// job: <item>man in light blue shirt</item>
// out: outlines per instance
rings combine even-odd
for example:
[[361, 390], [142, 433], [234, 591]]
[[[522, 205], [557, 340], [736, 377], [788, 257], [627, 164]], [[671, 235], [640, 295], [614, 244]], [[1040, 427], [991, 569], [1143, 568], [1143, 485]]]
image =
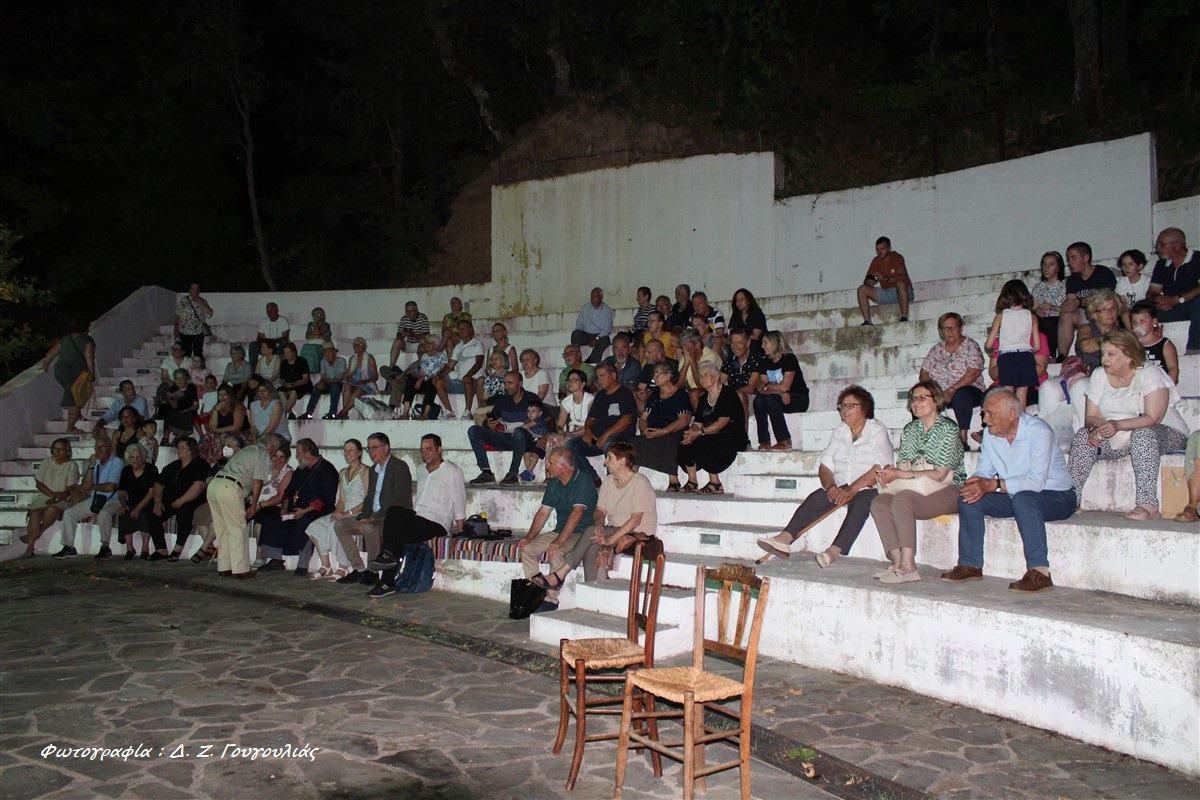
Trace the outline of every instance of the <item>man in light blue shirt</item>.
[[148, 401], [137, 393], [133, 382], [129, 380], [122, 380], [118, 388], [118, 394], [113, 400], [108, 410], [96, 422], [93, 429], [94, 437], [108, 425], [118, 420], [121, 412], [125, 407], [133, 407], [144, 420], [152, 417]]
[[571, 335], [571, 343], [577, 346], [589, 345], [594, 348], [586, 360], [590, 364], [598, 364], [610, 344], [610, 338], [614, 321], [614, 312], [604, 301], [604, 291], [599, 287], [594, 287], [591, 292], [590, 302], [584, 305], [577, 318], [575, 329]]
[[346, 359], [337, 355], [336, 347], [330, 340], [323, 343], [323, 352], [320, 364], [320, 376], [314, 383], [306, 411], [299, 419], [304, 420], [313, 420], [322, 392], [329, 395], [329, 412], [322, 419], [332, 419], [336, 417], [343, 386], [347, 378], [348, 368]]
[[962, 486], [959, 502], [959, 564], [941, 576], [942, 580], [955, 583], [982, 579], [986, 517], [1015, 518], [1023, 542], [1027, 571], [1021, 579], [1009, 584], [1011, 592], [1046, 592], [1053, 588], [1048, 562], [1046, 522], [1069, 518], [1077, 510], [1077, 500], [1065, 459], [1057, 446], [1053, 431], [1045, 422], [1022, 412], [1021, 404], [1012, 391], [1000, 387], [988, 393], [984, 399], [982, 415], [986, 430], [976, 471]]
[[124, 464], [121, 459], [114, 456], [111, 440], [104, 436], [95, 439], [95, 454], [88, 460], [82, 485], [83, 499], [65, 511], [63, 515], [62, 534], [63, 547], [52, 556], [56, 559], [74, 558], [79, 554], [74, 546], [76, 529], [83, 520], [91, 517], [100, 531], [99, 551], [96, 557], [99, 561], [112, 557], [109, 542], [114, 522], [120, 507], [120, 502], [117, 490]]

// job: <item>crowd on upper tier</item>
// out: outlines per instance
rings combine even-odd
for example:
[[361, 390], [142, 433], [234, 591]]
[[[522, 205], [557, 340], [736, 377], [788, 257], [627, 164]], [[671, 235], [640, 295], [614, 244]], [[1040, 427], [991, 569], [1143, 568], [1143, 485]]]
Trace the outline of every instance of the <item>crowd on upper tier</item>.
[[[600, 286], [592, 290], [561, 353], [564, 365], [555, 383], [536, 350], [516, 348], [503, 321], [492, 324], [490, 344], [482, 341], [460, 299], [454, 297], [436, 335], [415, 302], [407, 303], [385, 366], [380, 367], [361, 336], [352, 340], [350, 356], [340, 355], [323, 308], [313, 309], [299, 348], [290, 323], [271, 302], [248, 348], [235, 343], [220, 379], [207, 371], [203, 350], [212, 309], [194, 283], [175, 309], [176, 340], [160, 367], [160, 383], [153, 401], [140, 397], [129, 380], [95, 428], [97, 451], [81, 476], [65, 439], [56, 442], [40, 469], [26, 537], [29, 556], [40, 534], [61, 516], [65, 532], [93, 513], [125, 535], [145, 534], [145, 557], [178, 558], [183, 539], [167, 552], [161, 524], [173, 515], [187, 536], [232, 454], [271, 441], [265, 485], [286, 496], [285, 473], [297, 403], [308, 397], [299, 419], [312, 419], [328, 397], [326, 419], [342, 419], [383, 388], [394, 419], [464, 419], [480, 473], [470, 484], [533, 482], [538, 462], [557, 452], [572, 457], [572, 474], [598, 487], [603, 483], [588, 459], [626, 442], [619, 461], [668, 475], [667, 492], [723, 493], [722, 475], [750, 445], [748, 422], [753, 409], [758, 450], [791, 449], [787, 415], [809, 410], [809, 390], [788, 334], [772, 329], [752, 293], [743, 287], [732, 294], [728, 317], [701, 292], [681, 283], [670, 298], [641, 286], [629, 326], [619, 331]], [[1167, 227], [1154, 242], [1159, 259], [1147, 277], [1145, 255], [1134, 249], [1120, 255], [1121, 278], [1092, 260], [1091, 248], [1082, 241], [1041, 258], [1041, 279], [1031, 289], [1017, 279], [1004, 284], [982, 344], [966, 335], [964, 317], [950, 309], [938, 317], [938, 340], [927, 353], [908, 399], [915, 420], [903, 431], [898, 459], [865, 389], [848, 386], [837, 404], [845, 425], [833, 437], [849, 455], [874, 442], [870, 459], [822, 462], [823, 499], [810, 497], [782, 533], [763, 546], [778, 552], [828, 506], [852, 504], [843, 535], [823, 555], [823, 567], [847, 551], [868, 513], [887, 534], [895, 575], [913, 575], [911, 520], [948, 513], [988, 480], [1005, 492], [1007, 457], [988, 450], [1004, 437], [1029, 428], [1041, 437], [1058, 411], [1070, 419], [1053, 463], [1059, 506], [1045, 513], [1073, 512], [1095, 460], [1132, 458], [1137, 502], [1127, 515], [1139, 521], [1157, 517], [1160, 454], [1183, 449], [1189, 430], [1178, 410], [1179, 352], [1162, 334], [1163, 321], [1190, 320], [1187, 354], [1200, 352], [1200, 258], [1179, 229]], [[871, 324], [871, 304], [898, 304], [903, 322], [916, 295], [903, 257], [881, 236], [858, 296], [865, 324]], [[74, 326], [44, 359], [63, 386], [70, 433], [79, 433], [77, 381], [95, 377], [95, 344], [83, 326]], [[882, 489], [894, 481], [922, 478], [939, 483], [918, 501]], [[1198, 495], [1194, 435], [1187, 458], [1191, 495], [1180, 521], [1195, 521]], [[964, 475], [961, 456], [978, 441], [989, 474]], [[294, 533], [266, 536], [263, 564], [286, 552], [273, 542], [304, 543]], [[294, 445], [301, 469], [323, 460], [307, 438]], [[499, 480], [489, 467], [487, 449], [512, 453], [508, 469]], [[356, 500], [352, 484], [326, 471], [326, 490]], [[333, 529], [315, 549], [328, 571]], [[158, 472], [157, 448], [171, 447], [178, 457]], [[986, 431], [969, 432], [973, 409], [981, 405]], [[319, 508], [331, 514], [341, 501], [331, 496]], [[1048, 380], [1047, 366], [1057, 359], [1061, 375]], [[988, 409], [988, 396], [1003, 398], [1003, 408]], [[407, 367], [400, 364], [401, 352], [418, 355]], [[999, 430], [994, 421], [1012, 411]], [[1024, 412], [1036, 402], [1037, 418]]]

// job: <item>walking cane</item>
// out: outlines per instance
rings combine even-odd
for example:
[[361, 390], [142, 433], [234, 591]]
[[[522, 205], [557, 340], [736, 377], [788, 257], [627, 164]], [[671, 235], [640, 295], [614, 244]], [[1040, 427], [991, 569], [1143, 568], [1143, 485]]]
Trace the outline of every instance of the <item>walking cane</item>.
[[[823, 513], [815, 520], [806, 526], [793, 537], [793, 542], [801, 537], [827, 517], [843, 507], [843, 505], [834, 506]], [[763, 563], [777, 554], [772, 552], [767, 552], [755, 561], [756, 565]]]

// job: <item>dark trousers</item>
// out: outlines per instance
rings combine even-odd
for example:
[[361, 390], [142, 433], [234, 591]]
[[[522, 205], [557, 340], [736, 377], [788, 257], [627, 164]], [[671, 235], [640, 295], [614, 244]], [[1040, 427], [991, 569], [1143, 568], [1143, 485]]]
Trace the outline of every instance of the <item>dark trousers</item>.
[[790, 431], [786, 423], [785, 414], [805, 412], [809, 406], [808, 391], [795, 391], [790, 393], [790, 402], [785, 404], [781, 396], [776, 394], [755, 394], [753, 404], [759, 444], [770, 444], [768, 421], [775, 434], [776, 442], [787, 441], [791, 439]]
[[[434, 538], [447, 535], [447, 531], [438, 523], [417, 515], [413, 509], [400, 506], [388, 507], [384, 521], [382, 537], [382, 550], [402, 557], [408, 545], [428, 541]], [[400, 564], [381, 573], [380, 580], [382, 584], [394, 584], [400, 569]]]
[[197, 356], [203, 357], [204, 333], [194, 335], [180, 334], [178, 338], [183, 347], [184, 355], [188, 357]]
[[1185, 350], [1195, 350], [1200, 349], [1200, 296], [1168, 310], [1158, 312], [1158, 318], [1160, 322], [1190, 321], [1190, 325]]
[[306, 412], [308, 414], [313, 414], [317, 408], [322, 394], [328, 394], [330, 401], [330, 408], [328, 413], [332, 415], [338, 412], [342, 391], [343, 383], [330, 383], [319, 389], [314, 388], [308, 402]]
[[602, 358], [604, 353], [610, 345], [611, 341], [609, 336], [599, 336], [580, 330], [574, 330], [571, 335], [571, 344], [582, 347], [589, 344], [593, 348], [589, 356], [585, 359], [587, 363], [598, 364]]
[[182, 551], [184, 544], [192, 532], [194, 515], [196, 510], [205, 500], [205, 495], [201, 495], [197, 500], [187, 504], [177, 510], [170, 505], [175, 498], [168, 498], [164, 492], [163, 516], [159, 517], [151, 512], [147, 518], [148, 531], [151, 535], [155, 548], [161, 550], [166, 548], [166, 543], [164, 526], [166, 521], [172, 517], [176, 518], [176, 534], [175, 549]]
[[[857, 492], [847, 505], [847, 514], [832, 545], [837, 546], [842, 554], [847, 554], [859, 535], [870, 513], [871, 503], [878, 494], [876, 489], [868, 489]], [[822, 514], [835, 507], [829, 501], [825, 490], [817, 489], [808, 496], [796, 511], [784, 530], [794, 536], [816, 521]]]
[[1056, 315], [1051, 317], [1038, 317], [1038, 327], [1043, 337], [1048, 343], [1051, 358], [1055, 358], [1059, 355], [1057, 338], [1058, 334], [1059, 319]]
[[969, 430], [973, 408], [982, 405], [983, 392], [974, 386], [967, 386], [956, 390], [950, 401], [949, 405], [953, 412], [960, 430]]

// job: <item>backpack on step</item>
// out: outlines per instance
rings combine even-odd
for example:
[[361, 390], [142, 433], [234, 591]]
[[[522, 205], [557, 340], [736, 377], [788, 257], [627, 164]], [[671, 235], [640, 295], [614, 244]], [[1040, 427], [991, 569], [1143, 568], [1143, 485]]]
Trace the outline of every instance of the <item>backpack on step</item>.
[[429, 591], [433, 586], [434, 564], [434, 558], [432, 549], [428, 544], [420, 542], [407, 545], [404, 555], [403, 567], [397, 578], [395, 589], [397, 593], [421, 593]]

